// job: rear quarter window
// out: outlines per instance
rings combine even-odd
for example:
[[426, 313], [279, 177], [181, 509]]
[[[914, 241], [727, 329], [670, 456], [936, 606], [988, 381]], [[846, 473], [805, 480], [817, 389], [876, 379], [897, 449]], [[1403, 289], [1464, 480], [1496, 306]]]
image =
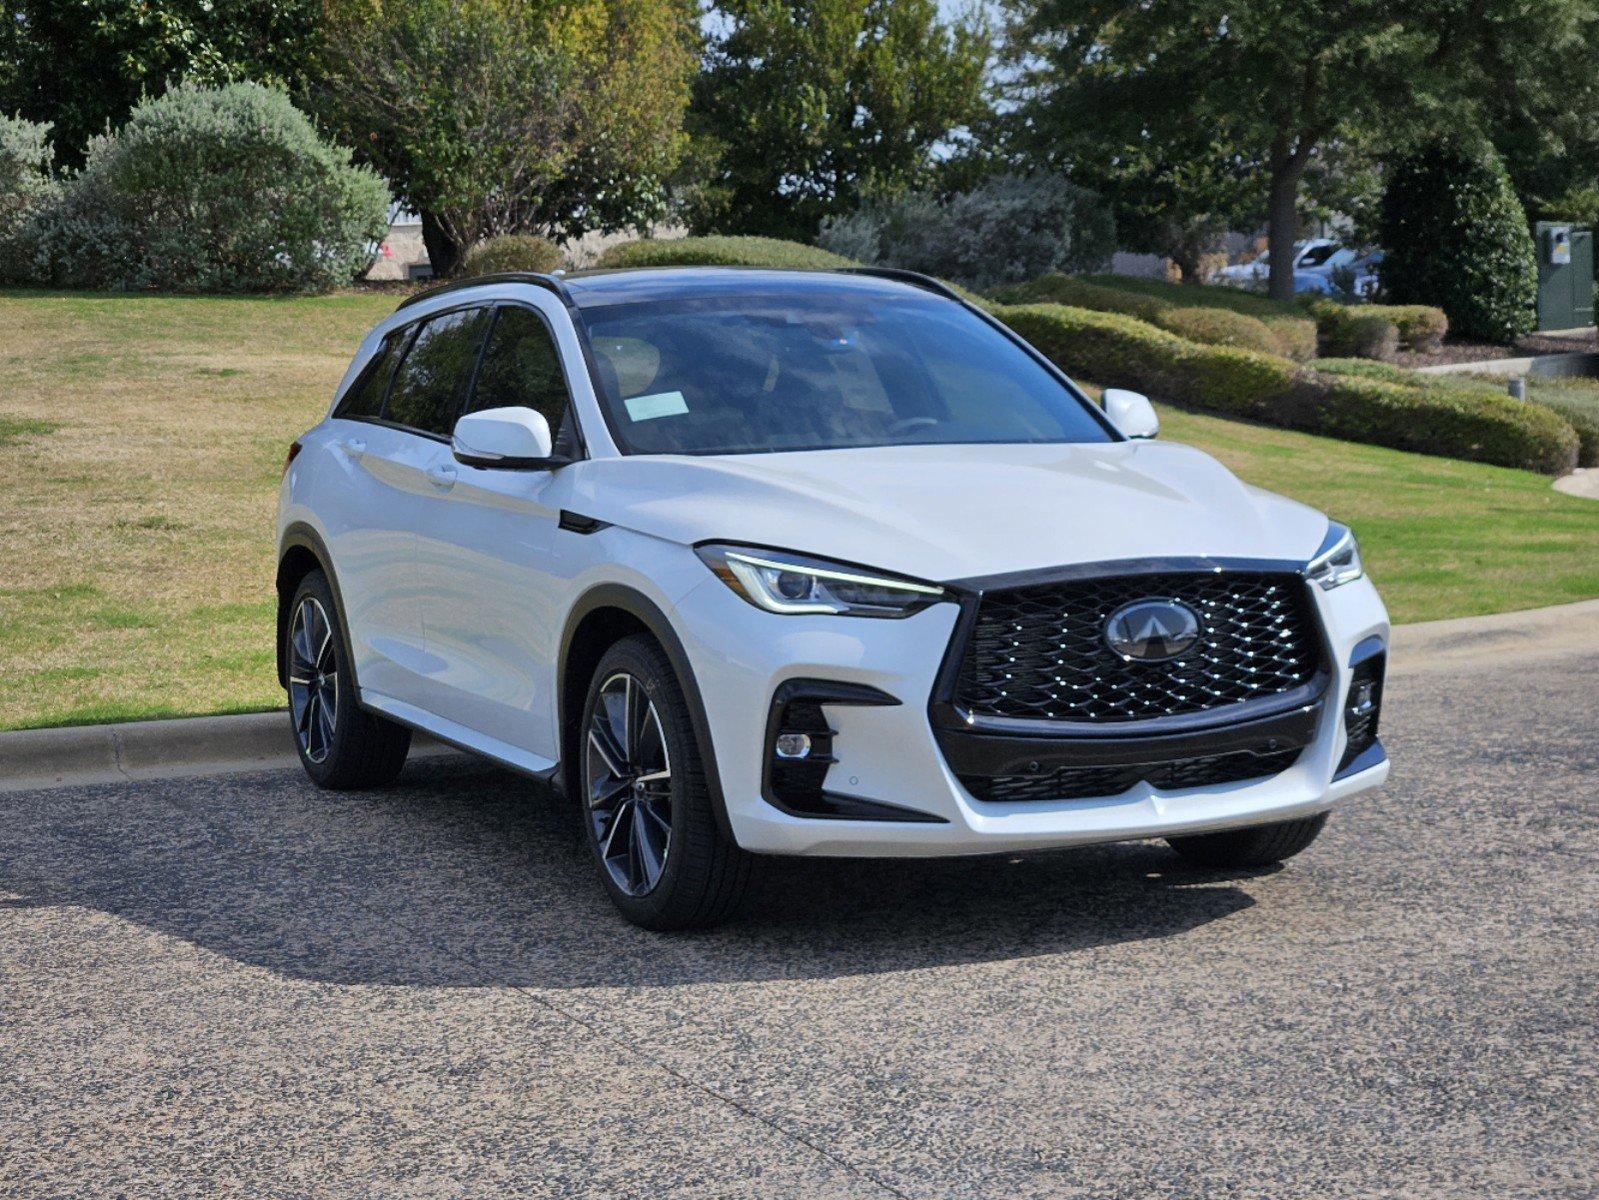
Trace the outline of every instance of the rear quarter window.
[[396, 334], [388, 337], [341, 399], [333, 416], [352, 419], [377, 418], [381, 413], [384, 399], [397, 355], [396, 343], [403, 340], [403, 335]]

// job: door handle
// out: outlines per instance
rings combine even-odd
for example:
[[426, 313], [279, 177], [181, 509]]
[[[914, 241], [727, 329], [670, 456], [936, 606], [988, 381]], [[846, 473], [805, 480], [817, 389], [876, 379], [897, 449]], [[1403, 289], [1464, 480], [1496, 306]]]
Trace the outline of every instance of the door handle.
[[436, 463], [426, 468], [426, 475], [430, 483], [439, 488], [445, 490], [453, 487], [457, 477], [457, 471], [454, 465], [446, 463]]

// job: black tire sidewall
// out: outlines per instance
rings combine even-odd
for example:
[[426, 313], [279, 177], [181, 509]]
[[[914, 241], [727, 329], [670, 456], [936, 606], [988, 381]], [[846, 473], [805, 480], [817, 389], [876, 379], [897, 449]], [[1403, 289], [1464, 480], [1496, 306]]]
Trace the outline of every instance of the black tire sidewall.
[[[664, 655], [652, 643], [641, 637], [628, 637], [610, 648], [602, 657], [590, 681], [579, 732], [579, 755], [575, 773], [577, 797], [584, 838], [598, 875], [610, 898], [630, 920], [648, 927], [660, 924], [677, 905], [685, 854], [681, 852], [691, 838], [707, 836], [702, 824], [710, 816], [703, 786], [703, 764], [692, 728], [685, 718], [687, 708], [683, 690]], [[602, 859], [589, 811], [587, 791], [587, 735], [603, 683], [622, 671], [632, 676], [654, 707], [660, 720], [672, 768], [671, 813], [671, 839], [662, 875], [651, 892], [631, 897], [616, 885]]]
[[294, 595], [285, 626], [285, 662], [290, 661], [288, 642], [292, 635], [295, 616], [303, 600], [309, 597], [318, 601], [327, 617], [336, 642], [337, 660], [336, 669], [338, 693], [332, 743], [328, 753], [320, 763], [312, 761], [307, 755], [294, 728], [292, 705], [289, 717], [295, 748], [305, 770], [317, 784], [326, 786], [338, 769], [340, 758], [348, 742], [350, 725], [357, 701], [349, 648], [341, 617], [326, 578], [320, 570], [312, 570], [301, 582]]

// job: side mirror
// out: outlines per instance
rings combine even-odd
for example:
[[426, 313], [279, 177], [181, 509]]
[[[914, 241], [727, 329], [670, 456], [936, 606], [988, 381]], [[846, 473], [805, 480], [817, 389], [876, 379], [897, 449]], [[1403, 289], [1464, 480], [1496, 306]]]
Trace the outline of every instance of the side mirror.
[[480, 467], [515, 468], [547, 468], [560, 464], [552, 459], [552, 439], [546, 418], [534, 409], [523, 407], [504, 407], [467, 414], [458, 420], [453, 430], [452, 449], [455, 458], [463, 464]]
[[1156, 437], [1159, 426], [1158, 418], [1150, 401], [1143, 394], [1123, 389], [1109, 388], [1102, 392], [1102, 403], [1107, 416], [1120, 432], [1132, 439], [1147, 439]]

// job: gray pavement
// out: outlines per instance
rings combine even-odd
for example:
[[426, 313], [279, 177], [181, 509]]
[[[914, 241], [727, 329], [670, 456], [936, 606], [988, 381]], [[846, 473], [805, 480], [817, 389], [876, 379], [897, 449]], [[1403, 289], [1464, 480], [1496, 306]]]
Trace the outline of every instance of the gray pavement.
[[1537, 638], [1476, 657], [1448, 630], [1390, 682], [1385, 735], [1396, 766], [1387, 790], [1340, 813], [1313, 849], [1278, 872], [1218, 875], [1185, 870], [1157, 843], [955, 863], [781, 863], [746, 917], [716, 933], [665, 938], [632, 930], [613, 915], [590, 876], [575, 829], [547, 795], [519, 779], [457, 757], [415, 763], [393, 791], [353, 796], [324, 795], [287, 771], [0, 794], [0, 1196], [167, 1196], [1020, 1197], [1593, 1197], [1599, 1194], [1599, 736], [1599, 643], [1542, 650]]

